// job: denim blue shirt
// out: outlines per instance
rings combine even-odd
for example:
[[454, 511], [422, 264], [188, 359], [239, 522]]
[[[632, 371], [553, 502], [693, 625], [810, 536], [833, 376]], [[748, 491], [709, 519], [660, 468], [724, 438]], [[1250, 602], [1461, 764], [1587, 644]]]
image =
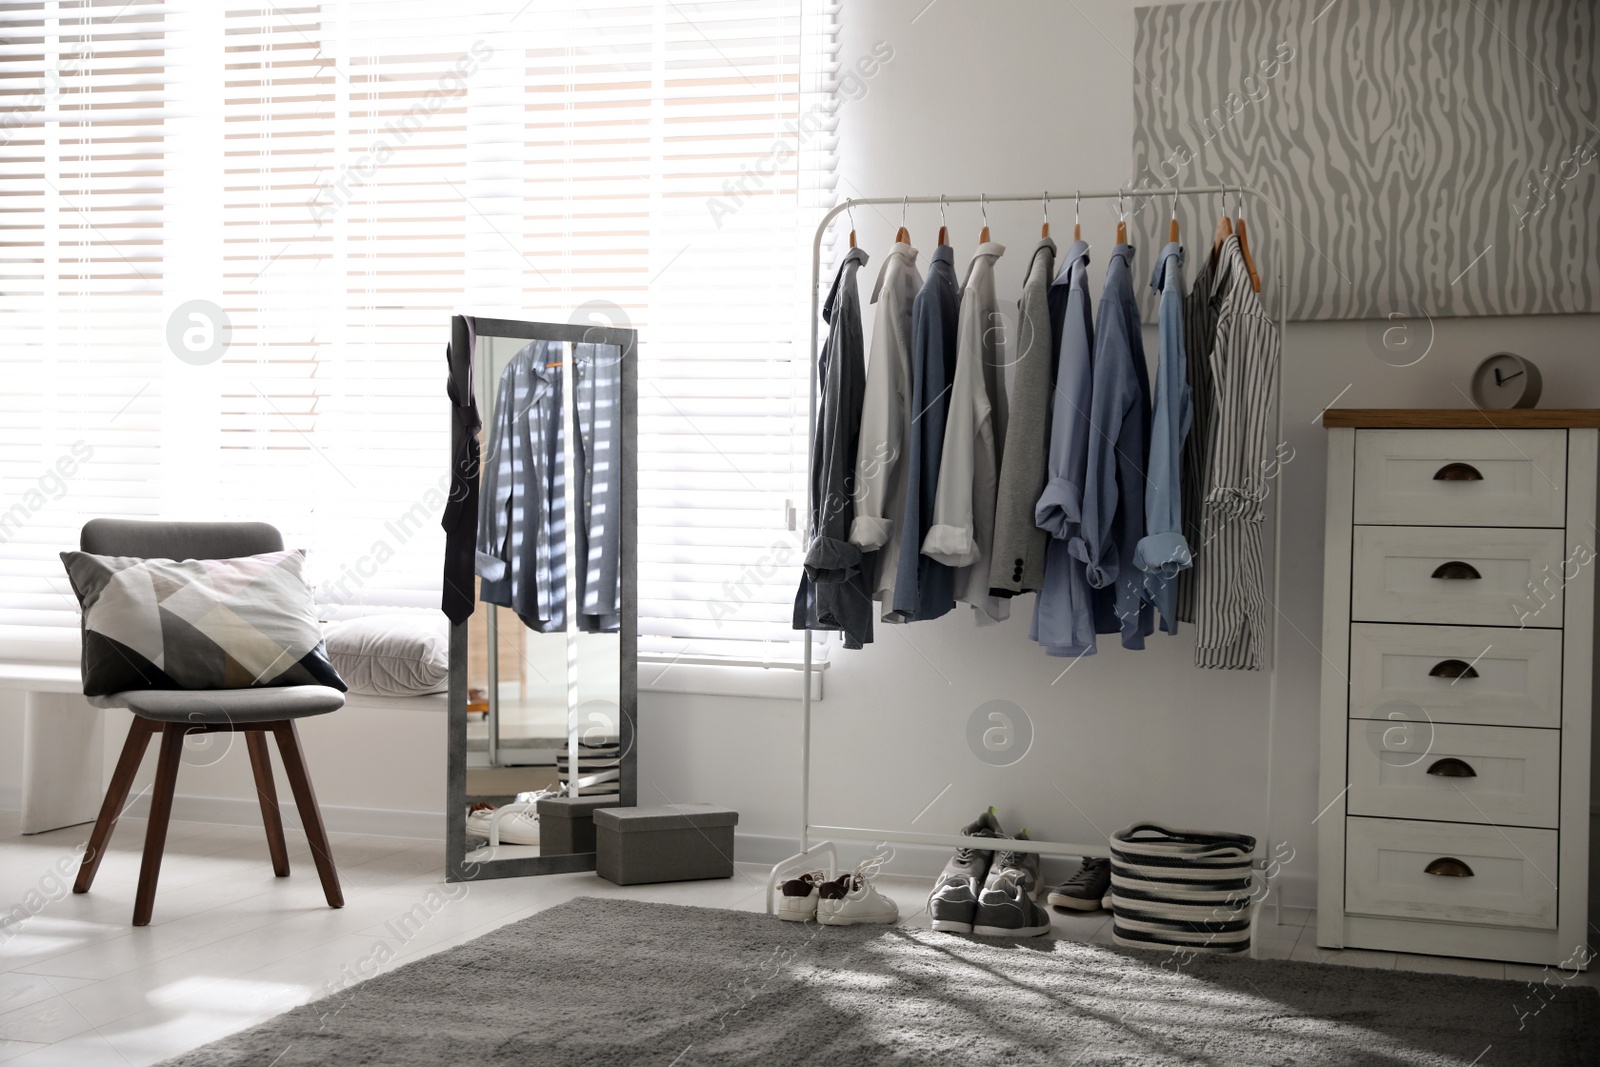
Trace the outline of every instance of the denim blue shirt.
[[1161, 615], [1162, 630], [1176, 635], [1179, 626], [1176, 614], [1177, 576], [1192, 563], [1191, 551], [1182, 532], [1181, 455], [1192, 420], [1192, 404], [1185, 363], [1183, 249], [1176, 243], [1167, 243], [1159, 258], [1151, 280], [1151, 289], [1158, 293], [1159, 359], [1145, 496], [1145, 536], [1137, 545], [1134, 561], [1143, 576], [1144, 595]]
[[1050, 535], [1046, 551], [1044, 583], [1036, 599], [1030, 636], [1052, 655], [1076, 657], [1096, 652], [1095, 597], [1085, 574], [1087, 551], [1082, 529], [1082, 499], [1088, 460], [1094, 336], [1086, 271], [1089, 261], [1087, 242], [1077, 241], [1069, 248], [1049, 294], [1050, 314], [1058, 353], [1055, 386], [1052, 394], [1046, 484], [1035, 509], [1035, 522]]
[[480, 578], [480, 600], [512, 608], [528, 627], [544, 634], [566, 629], [565, 487], [562, 466], [562, 385], [559, 370], [563, 355], [560, 343], [535, 340], [519, 350], [507, 364], [500, 377], [482, 465], [476, 571]]
[[1143, 575], [1133, 562], [1145, 528], [1145, 485], [1149, 448], [1150, 391], [1139, 317], [1131, 276], [1132, 245], [1117, 245], [1110, 259], [1096, 323], [1088, 465], [1083, 504], [1083, 537], [1087, 551], [1086, 572], [1091, 587], [1115, 589], [1115, 625], [1101, 632], [1121, 632], [1123, 648], [1143, 649], [1145, 636], [1153, 633], [1153, 612], [1143, 598]]
[[914, 302], [911, 362], [912, 420], [906, 437], [907, 487], [902, 523], [907, 535], [901, 540], [893, 604], [895, 619], [917, 621], [940, 617], [954, 609], [954, 568], [921, 554], [921, 546], [932, 524], [950, 392], [956, 362], [958, 318], [961, 294], [954, 272], [952, 247], [943, 244], [934, 251], [924, 283]]

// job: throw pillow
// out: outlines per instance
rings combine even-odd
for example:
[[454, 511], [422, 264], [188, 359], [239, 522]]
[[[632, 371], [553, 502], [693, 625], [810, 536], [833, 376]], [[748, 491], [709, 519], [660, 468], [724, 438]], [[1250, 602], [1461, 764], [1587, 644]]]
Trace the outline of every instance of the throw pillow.
[[303, 577], [304, 550], [289, 550], [228, 559], [198, 560], [145, 559], [66, 552], [60, 554], [82, 609], [82, 671], [85, 696], [99, 696], [137, 689], [230, 689], [311, 684], [347, 688], [328, 659], [309, 586]]

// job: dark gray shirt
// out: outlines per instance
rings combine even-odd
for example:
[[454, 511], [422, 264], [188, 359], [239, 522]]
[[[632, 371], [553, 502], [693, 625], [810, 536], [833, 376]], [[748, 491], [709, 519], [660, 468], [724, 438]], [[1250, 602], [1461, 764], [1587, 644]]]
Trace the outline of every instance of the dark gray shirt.
[[830, 331], [818, 358], [819, 396], [811, 470], [810, 540], [793, 612], [794, 629], [843, 630], [846, 648], [857, 649], [872, 641], [872, 603], [866, 566], [872, 558], [848, 539], [856, 514], [856, 470], [865, 386], [864, 339], [856, 274], [868, 259], [864, 251], [855, 247], [845, 255], [822, 311]]

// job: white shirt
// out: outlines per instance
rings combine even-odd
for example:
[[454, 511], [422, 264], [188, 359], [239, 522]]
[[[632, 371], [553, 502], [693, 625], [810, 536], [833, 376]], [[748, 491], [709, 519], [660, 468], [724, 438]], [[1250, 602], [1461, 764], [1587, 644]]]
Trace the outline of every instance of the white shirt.
[[890, 620], [902, 530], [896, 520], [903, 514], [906, 489], [905, 445], [911, 421], [911, 365], [913, 303], [923, 282], [915, 266], [917, 250], [902, 241], [893, 246], [882, 267], [871, 299], [877, 308], [869, 354], [856, 471], [856, 513], [850, 532], [850, 541], [865, 551], [877, 551], [871, 585], [873, 599], [881, 601], [883, 618]]
[[958, 330], [957, 357], [931, 527], [922, 547], [924, 555], [956, 568], [955, 597], [996, 621], [1009, 617], [1009, 599], [989, 596], [989, 559], [993, 543], [1000, 445], [1003, 440], [1006, 406], [1004, 386], [1004, 326], [995, 293], [993, 264], [1004, 252], [1004, 246], [988, 241], [976, 249], [962, 294]]

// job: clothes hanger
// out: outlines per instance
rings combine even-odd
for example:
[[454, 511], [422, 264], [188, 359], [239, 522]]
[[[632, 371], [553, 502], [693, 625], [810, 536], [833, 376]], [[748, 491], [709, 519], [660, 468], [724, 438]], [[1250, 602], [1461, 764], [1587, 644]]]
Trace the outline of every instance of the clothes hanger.
[[991, 242], [990, 230], [987, 221], [987, 217], [986, 194], [980, 193], [980, 202], [984, 224], [980, 233], [979, 244]]
[[1227, 238], [1233, 234], [1232, 222], [1227, 212], [1227, 190], [1225, 184], [1221, 191], [1222, 207], [1222, 213], [1218, 221], [1214, 237], [1210, 258], [1211, 268], [1215, 269], [1222, 248]]
[[1169, 227], [1169, 243], [1178, 243], [1179, 239], [1179, 225], [1177, 217], [1177, 212], [1178, 194], [1175, 187], [1173, 194], [1171, 219]]
[[943, 247], [948, 245], [948, 231], [946, 223], [945, 195], [941, 192], [939, 202], [941, 224], [938, 231], [937, 246]]
[[1074, 211], [1074, 228], [1073, 233], [1075, 242], [1081, 240], [1080, 208], [1081, 208], [1081, 190], [1078, 190], [1075, 196]]
[[1049, 238], [1050, 234], [1050, 226], [1048, 216], [1048, 207], [1049, 199], [1048, 190], [1043, 193], [1043, 220], [1041, 230], [1041, 239]]
[[905, 225], [906, 210], [909, 198], [908, 195], [903, 197], [902, 208], [902, 217], [901, 224], [896, 234], [895, 242], [910, 244], [910, 237], [909, 232]]
[[849, 240], [849, 246], [852, 250], [857, 247], [857, 238], [853, 216], [853, 208], [850, 202], [847, 200], [847, 214], [850, 223]]
[[1121, 245], [1127, 243], [1127, 235], [1126, 216], [1122, 189], [1118, 189], [1118, 207], [1119, 217], [1116, 232], [1116, 244]]
[[1253, 291], [1259, 293], [1261, 286], [1260, 277], [1249, 247], [1246, 221], [1243, 215], [1243, 194], [1241, 186], [1238, 197], [1240, 213], [1236, 221], [1236, 232], [1239, 239], [1240, 249], [1251, 283]]

